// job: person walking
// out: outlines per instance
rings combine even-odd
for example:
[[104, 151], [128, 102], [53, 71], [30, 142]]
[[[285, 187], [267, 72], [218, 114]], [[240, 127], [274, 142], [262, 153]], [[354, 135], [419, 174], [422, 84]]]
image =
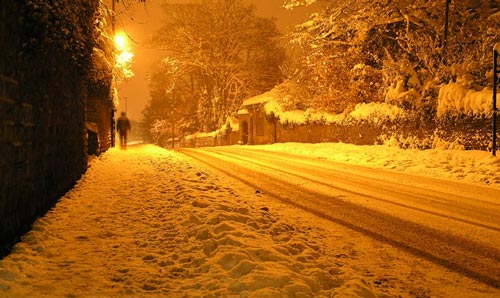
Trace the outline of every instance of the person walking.
[[120, 141], [120, 145], [121, 149], [126, 149], [127, 145], [127, 135], [129, 130], [130, 132], [131, 128], [130, 122], [128, 119], [125, 112], [122, 112], [121, 115], [117, 121], [116, 127], [119, 134]]

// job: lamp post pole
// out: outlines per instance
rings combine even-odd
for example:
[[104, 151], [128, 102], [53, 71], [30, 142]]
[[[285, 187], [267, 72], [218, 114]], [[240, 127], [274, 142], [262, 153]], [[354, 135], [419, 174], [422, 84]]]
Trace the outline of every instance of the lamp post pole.
[[496, 157], [497, 141], [497, 116], [498, 112], [497, 105], [497, 93], [499, 77], [498, 60], [499, 53], [500, 47], [500, 43], [497, 43], [494, 48], [493, 53], [493, 67], [494, 71], [493, 80], [493, 105], [492, 110], [493, 114], [492, 133], [492, 155]]

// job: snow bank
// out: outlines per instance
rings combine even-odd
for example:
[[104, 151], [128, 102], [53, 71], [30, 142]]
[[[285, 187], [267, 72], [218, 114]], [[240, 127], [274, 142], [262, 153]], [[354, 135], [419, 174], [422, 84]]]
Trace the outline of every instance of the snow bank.
[[480, 91], [468, 89], [457, 83], [451, 82], [444, 85], [440, 88], [438, 100], [438, 108], [437, 113], [439, 117], [447, 114], [456, 115], [465, 114], [465, 115], [478, 117], [483, 116], [490, 116], [492, 111], [492, 99], [493, 93], [492, 89], [486, 87]]
[[358, 146], [350, 144], [336, 143], [309, 144], [303, 143], [287, 143], [244, 147], [250, 149], [256, 149], [285, 152], [302, 155], [369, 167], [389, 169], [434, 177], [460, 180], [472, 183], [485, 184], [500, 188], [500, 158], [492, 156], [490, 152], [482, 151], [463, 151], [463, 146], [456, 142], [452, 143], [446, 142], [436, 137], [433, 143], [433, 149], [425, 150], [406, 150], [393, 145], [390, 141], [383, 145]]

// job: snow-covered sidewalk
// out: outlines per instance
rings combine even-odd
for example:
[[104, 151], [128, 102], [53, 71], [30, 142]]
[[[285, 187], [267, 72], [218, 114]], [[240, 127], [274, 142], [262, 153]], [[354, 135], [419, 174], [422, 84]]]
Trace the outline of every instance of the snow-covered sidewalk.
[[342, 227], [302, 213], [290, 207], [267, 201], [264, 194], [234, 185], [180, 154], [150, 145], [132, 146], [128, 151], [112, 149], [93, 161], [87, 172], [77, 184], [49, 213], [34, 224], [33, 228], [4, 260], [0, 260], [0, 297], [398, 297], [499, 297], [500, 291], [482, 285]]
[[43, 218], [37, 221], [33, 228], [15, 248], [14, 252], [0, 263], [0, 296], [33, 297], [114, 297], [147, 296], [170, 297], [194, 296], [215, 297], [251, 294], [255, 297], [301, 296], [326, 295], [342, 283], [335, 273], [337, 269], [321, 253], [322, 247], [308, 236], [308, 232], [282, 223], [265, 208], [250, 205], [231, 190], [189, 164], [177, 154], [152, 146], [144, 146], [126, 151], [113, 149], [94, 161], [82, 180]]

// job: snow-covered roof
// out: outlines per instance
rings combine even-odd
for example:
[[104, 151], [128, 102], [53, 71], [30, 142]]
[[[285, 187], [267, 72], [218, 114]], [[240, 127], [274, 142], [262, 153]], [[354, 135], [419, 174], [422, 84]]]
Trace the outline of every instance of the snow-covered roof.
[[99, 131], [97, 123], [88, 121], [86, 121], [84, 125], [85, 127], [85, 129], [89, 130], [95, 133], [97, 133]]
[[232, 131], [239, 131], [239, 122], [237, 118], [233, 117], [228, 117], [228, 122], [230, 127]]
[[250, 112], [246, 109], [242, 109], [238, 110], [237, 114], [240, 115], [248, 115], [249, 113]]
[[269, 91], [264, 93], [250, 98], [245, 100], [242, 105], [243, 106], [248, 106], [256, 104], [261, 104], [266, 103], [276, 98], [273, 92], [271, 91]]

